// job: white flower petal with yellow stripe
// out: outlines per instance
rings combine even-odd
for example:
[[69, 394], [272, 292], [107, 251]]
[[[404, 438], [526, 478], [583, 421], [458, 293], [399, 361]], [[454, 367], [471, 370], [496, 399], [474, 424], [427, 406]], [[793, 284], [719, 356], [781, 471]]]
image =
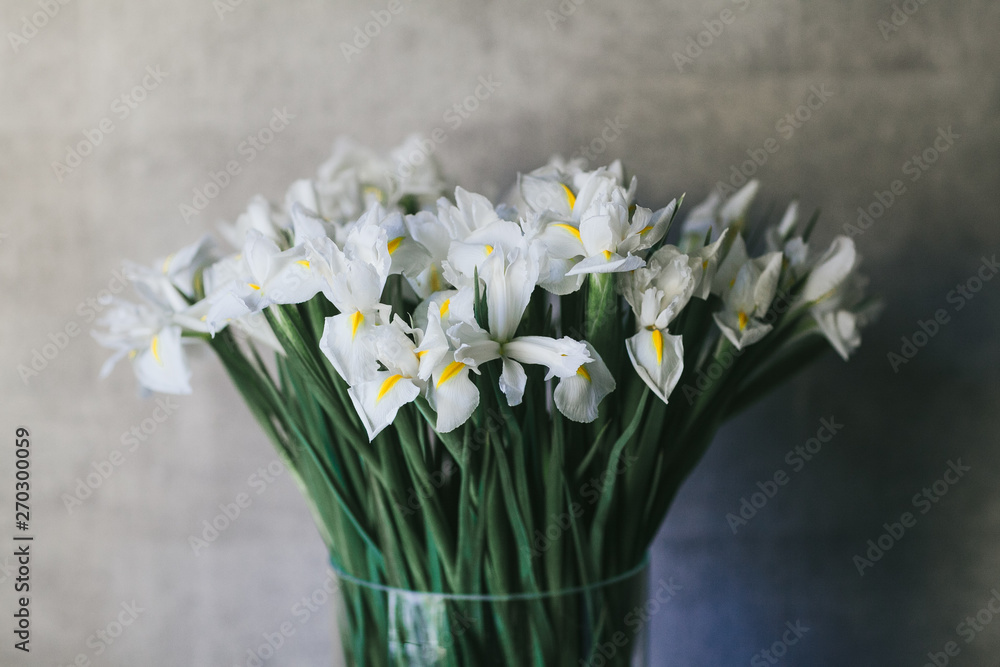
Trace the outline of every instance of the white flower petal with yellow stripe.
[[398, 317], [393, 322], [380, 326], [372, 332], [369, 341], [376, 358], [383, 366], [384, 370], [376, 371], [368, 378], [351, 385], [349, 394], [371, 440], [382, 430], [391, 423], [402, 406], [412, 401], [419, 395], [424, 383], [417, 375], [418, 361], [414, 341], [407, 335], [412, 332]]
[[363, 309], [342, 313], [326, 319], [323, 333], [319, 345], [321, 350], [336, 370], [350, 386], [371, 379], [378, 368], [377, 351], [373, 341], [375, 329], [388, 323], [391, 308], [387, 305], [376, 304]]
[[137, 351], [132, 363], [135, 374], [141, 386], [152, 391], [175, 394], [191, 394], [190, 382], [191, 372], [188, 366], [186, 356], [182, 348], [182, 329], [178, 326], [167, 326], [151, 338], [148, 347]]
[[556, 406], [566, 417], [576, 422], [589, 423], [597, 418], [601, 401], [616, 388], [616, 382], [600, 356], [590, 343], [583, 342], [592, 360], [580, 365], [574, 374], [561, 378], [553, 393], [553, 399]]
[[435, 429], [441, 433], [450, 432], [467, 421], [479, 405], [480, 397], [478, 389], [469, 376], [470, 366], [455, 360], [445, 360], [435, 368], [428, 386], [428, 399], [430, 404], [436, 411], [437, 415]]
[[745, 262], [723, 294], [723, 309], [712, 316], [723, 333], [738, 350], [757, 342], [773, 329], [772, 324], [763, 321], [774, 298], [781, 272], [783, 256], [781, 252], [774, 252]]
[[683, 371], [683, 345], [681, 336], [668, 334], [665, 329], [649, 326], [642, 329], [626, 341], [626, 351], [638, 375], [661, 400], [667, 402]]

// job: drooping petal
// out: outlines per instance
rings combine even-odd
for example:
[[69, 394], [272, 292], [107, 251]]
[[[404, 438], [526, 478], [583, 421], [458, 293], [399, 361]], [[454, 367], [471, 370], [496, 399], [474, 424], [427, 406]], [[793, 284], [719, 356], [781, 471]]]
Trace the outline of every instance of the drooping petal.
[[372, 314], [367, 315], [358, 310], [340, 314], [327, 318], [319, 345], [321, 350], [344, 380], [351, 386], [372, 378], [378, 367], [376, 351], [369, 337], [372, 327], [377, 326], [376, 322], [371, 322]]
[[181, 327], [169, 325], [152, 337], [147, 347], [138, 351], [133, 361], [133, 369], [141, 386], [152, 391], [174, 394], [191, 394], [190, 382], [191, 372], [188, 366], [186, 356], [182, 348]]
[[762, 322], [748, 315], [746, 311], [735, 311], [725, 310], [712, 316], [722, 332], [736, 348], [740, 350], [761, 340], [772, 330], [773, 326]]
[[469, 377], [470, 367], [457, 361], [442, 364], [434, 373], [429, 389], [430, 402], [437, 412], [436, 430], [441, 433], [450, 432], [467, 421], [479, 404], [480, 396], [475, 384]]
[[522, 401], [527, 381], [527, 376], [523, 366], [509, 357], [504, 357], [502, 362], [503, 368], [499, 381], [499, 387], [506, 397], [509, 405], [514, 406], [519, 405]]
[[847, 310], [827, 310], [818, 312], [814, 309], [813, 316], [817, 323], [820, 330], [826, 337], [831, 345], [844, 360], [848, 359], [852, 352], [861, 345], [861, 336], [858, 324], [858, 317], [853, 313]]
[[857, 259], [855, 244], [851, 238], [844, 236], [837, 236], [829, 248], [807, 278], [801, 294], [803, 300], [809, 302], [817, 301], [828, 295], [845, 281], [855, 267]]
[[638, 375], [660, 399], [666, 402], [680, 378], [683, 368], [683, 345], [681, 336], [672, 335], [658, 329], [643, 329], [626, 341], [626, 350]]
[[419, 387], [409, 378], [387, 371], [379, 371], [369, 380], [350, 387], [348, 392], [366, 430], [370, 441], [374, 439], [380, 432], [394, 420], [399, 409], [404, 405], [414, 400], [420, 393]]
[[554, 403], [563, 415], [576, 422], [589, 423], [597, 418], [601, 400], [616, 389], [616, 382], [600, 356], [590, 344], [585, 342], [588, 351], [593, 360], [579, 367], [574, 375], [562, 378], [553, 392]]

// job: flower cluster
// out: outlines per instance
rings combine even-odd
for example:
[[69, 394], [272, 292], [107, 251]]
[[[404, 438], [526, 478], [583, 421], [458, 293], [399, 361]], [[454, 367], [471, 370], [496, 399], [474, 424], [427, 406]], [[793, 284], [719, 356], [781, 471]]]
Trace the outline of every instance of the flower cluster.
[[[654, 210], [635, 203], [636, 179], [627, 179], [619, 162], [589, 172], [579, 163], [558, 160], [520, 177], [511, 195], [500, 205], [458, 186], [451, 195], [430, 159], [411, 160], [415, 139], [386, 158], [342, 141], [314, 178], [294, 182], [280, 206], [258, 197], [223, 235], [235, 251], [227, 254], [209, 236], [147, 267], [132, 265], [128, 271], [144, 303], [118, 302], [105, 318], [97, 341], [117, 351], [102, 372], [127, 355], [144, 389], [184, 394], [191, 391], [185, 346], [203, 342], [229, 326], [243, 332], [251, 341], [283, 351], [264, 314], [271, 307], [323, 299], [328, 312], [318, 347], [349, 388], [349, 396], [371, 439], [393, 421], [401, 407], [422, 397], [435, 412], [437, 433], [448, 433], [468, 420], [480, 403], [480, 376], [486, 364], [499, 360], [497, 386], [510, 407], [522, 403], [532, 366], [541, 367], [553, 407], [575, 422], [594, 422], [603, 399], [616, 389], [616, 379], [600, 353], [608, 350], [559, 319], [571, 295], [607, 293], [611, 319], [627, 329], [619, 342], [638, 377], [665, 403], [684, 372], [686, 340], [675, 324], [693, 300], [706, 303], [722, 340], [741, 350], [764, 339], [772, 329], [775, 304], [808, 312], [808, 320], [844, 358], [857, 346], [865, 313], [854, 245], [848, 237], [837, 237], [827, 251], [817, 254], [807, 243], [809, 225], [800, 226], [794, 202], [764, 237], [766, 253], [751, 258], [741, 230], [758, 185], [754, 181], [725, 201], [715, 195], [693, 210], [680, 231], [678, 246], [664, 243], [679, 202]], [[536, 306], [549, 316], [530, 319], [525, 314]]]

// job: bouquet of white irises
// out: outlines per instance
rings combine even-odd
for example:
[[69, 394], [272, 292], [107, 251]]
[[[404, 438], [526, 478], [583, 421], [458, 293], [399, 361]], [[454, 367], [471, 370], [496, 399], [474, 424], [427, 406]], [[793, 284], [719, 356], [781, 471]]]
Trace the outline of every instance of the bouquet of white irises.
[[[314, 178], [293, 183], [281, 206], [257, 198], [224, 234], [235, 250], [225, 254], [207, 237], [147, 267], [129, 265], [128, 274], [144, 302], [115, 304], [95, 337], [117, 351], [103, 371], [127, 355], [143, 389], [177, 394], [192, 391], [186, 351], [196, 345], [212, 347], [305, 492], [338, 572], [350, 578], [408, 590], [490, 595], [545, 593], [601, 581], [639, 565], [672, 500], [721, 423], [830, 346], [845, 357], [860, 343], [859, 328], [871, 314], [852, 239], [840, 236], [822, 253], [807, 243], [816, 217], [802, 225], [794, 202], [773, 226], [755, 226], [762, 254], [751, 258], [744, 232], [756, 181], [725, 199], [715, 194], [688, 215], [673, 246], [665, 242], [680, 203], [653, 210], [635, 204], [636, 179], [627, 180], [620, 162], [588, 172], [580, 162], [560, 160], [521, 176], [501, 205], [459, 187], [449, 191], [415, 138], [386, 158], [342, 141]], [[565, 621], [546, 607], [547, 638], [526, 657], [518, 646], [502, 647], [507, 664], [561, 664]], [[347, 605], [352, 622], [348, 651], [359, 664], [384, 664], [366, 626], [380, 616], [360, 598]]]

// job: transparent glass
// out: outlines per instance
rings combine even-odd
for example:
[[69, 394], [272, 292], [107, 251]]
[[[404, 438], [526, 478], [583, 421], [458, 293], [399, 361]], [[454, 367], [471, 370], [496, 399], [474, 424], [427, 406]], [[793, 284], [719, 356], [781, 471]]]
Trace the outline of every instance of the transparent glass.
[[336, 611], [346, 664], [351, 667], [647, 667], [648, 630], [643, 613], [648, 596], [648, 555], [639, 566], [618, 576], [587, 586], [540, 594], [489, 596], [415, 592], [366, 582], [337, 571], [340, 586], [339, 607]]

